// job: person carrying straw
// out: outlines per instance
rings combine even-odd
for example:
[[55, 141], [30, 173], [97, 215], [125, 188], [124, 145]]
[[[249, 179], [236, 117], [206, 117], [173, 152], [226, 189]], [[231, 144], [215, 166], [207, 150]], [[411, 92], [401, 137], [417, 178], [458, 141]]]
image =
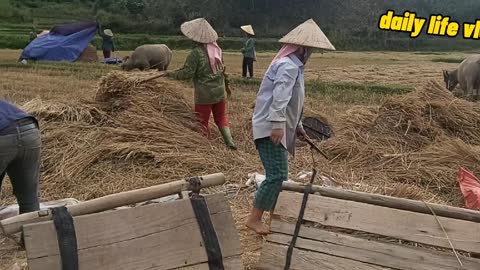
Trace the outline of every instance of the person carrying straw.
[[181, 25], [181, 30], [184, 35], [195, 42], [196, 46], [190, 53], [181, 69], [174, 71], [166, 71], [164, 76], [179, 80], [193, 80], [194, 86], [195, 110], [202, 126], [202, 130], [206, 137], [210, 137], [209, 123], [210, 115], [213, 113], [214, 120], [221, 133], [225, 143], [230, 149], [235, 150], [236, 146], [232, 137], [229, 127], [227, 109], [225, 97], [225, 91], [229, 97], [231, 94], [228, 84], [228, 78], [226, 77], [222, 51], [217, 43], [218, 35], [211, 25], [203, 18], [199, 18], [186, 22]]
[[258, 93], [252, 120], [253, 138], [266, 174], [266, 178], [262, 183], [256, 193], [251, 213], [246, 222], [246, 226], [259, 234], [268, 234], [270, 228], [262, 222], [262, 216], [265, 211], [272, 213], [282, 188], [282, 182], [288, 180], [288, 153], [294, 156], [296, 137], [303, 139], [306, 135], [301, 119], [303, 111], [305, 93], [304, 84], [304, 67], [315, 48], [326, 50], [336, 50], [316, 23], [311, 19], [297, 27], [280, 40], [283, 46], [273, 60], [265, 74]]

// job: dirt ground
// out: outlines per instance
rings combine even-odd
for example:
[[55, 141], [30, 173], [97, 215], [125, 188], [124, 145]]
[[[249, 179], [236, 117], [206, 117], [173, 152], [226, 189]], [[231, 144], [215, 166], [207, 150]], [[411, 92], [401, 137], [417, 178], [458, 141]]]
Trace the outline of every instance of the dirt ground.
[[[442, 69], [454, 69], [458, 64], [435, 62], [431, 60], [444, 57], [459, 58], [466, 56], [462, 53], [436, 54], [388, 52], [333, 52], [335, 53], [315, 54], [306, 67], [306, 79], [324, 82], [343, 83], [374, 84], [389, 86], [399, 86], [416, 87], [421, 86], [430, 79], [442, 80]], [[15, 63], [20, 52], [12, 50], [0, 50], [0, 96], [20, 104], [36, 98], [48, 101], [66, 102], [70, 100], [92, 99], [100, 77], [117, 67], [98, 64], [62, 64], [22, 65]], [[241, 235], [244, 252], [244, 260], [248, 270], [258, 258], [262, 240], [243, 228], [243, 222], [248, 213], [252, 197], [246, 196], [235, 200], [232, 205]], [[233, 134], [245, 132], [244, 125], [245, 115], [250, 113], [255, 97], [256, 87], [246, 84], [236, 84], [234, 96], [230, 102], [231, 119]], [[310, 91], [307, 95], [306, 106], [308, 111], [323, 115], [329, 119], [335, 120], [338, 114], [344, 112], [356, 104], [348, 103]], [[0, 237], [0, 269], [8, 269], [18, 260], [22, 260], [25, 255], [11, 240]], [[229, 72], [234, 77], [241, 77], [241, 55], [237, 53], [225, 53], [225, 61]], [[255, 62], [255, 77], [260, 79], [275, 54], [269, 53], [259, 53], [257, 62]], [[7, 182], [0, 193], [0, 205], [12, 203], [11, 188]], [[188, 52], [184, 51], [175, 51], [171, 69], [180, 68]], [[364, 99], [358, 98], [358, 104], [377, 105], [383, 98], [372, 98], [367, 94]], [[246, 181], [249, 171], [244, 171], [245, 179], [227, 180], [236, 183]], [[261, 164], [251, 164], [251, 170], [261, 171]], [[298, 167], [294, 164], [292, 168], [293, 175], [305, 168]], [[72, 194], [56, 194], [56, 197], [70, 197]], [[126, 56], [129, 52], [119, 52], [118, 57]], [[243, 149], [251, 152], [251, 149]], [[52, 198], [41, 198], [47, 200]]]

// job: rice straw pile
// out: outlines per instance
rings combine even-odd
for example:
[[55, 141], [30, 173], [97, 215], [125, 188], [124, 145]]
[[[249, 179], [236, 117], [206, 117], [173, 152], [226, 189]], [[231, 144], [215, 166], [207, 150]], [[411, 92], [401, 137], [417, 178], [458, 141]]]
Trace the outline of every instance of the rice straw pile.
[[[132, 77], [120, 72], [114, 72], [101, 79], [94, 101], [81, 101], [71, 104], [47, 104], [39, 100], [34, 100], [24, 105], [24, 109], [38, 116], [41, 120], [43, 135], [43, 155], [42, 198], [54, 199], [68, 196], [83, 200], [90, 199], [112, 193], [158, 184], [162, 182], [176, 180], [189, 176], [220, 172], [229, 173], [231, 177], [241, 179], [242, 169], [257, 162], [246, 162], [253, 157], [228, 151], [222, 143], [210, 142], [200, 134], [196, 119], [192, 107], [192, 90], [183, 84], [165, 79], [154, 82], [140, 83], [143, 77]], [[232, 173], [234, 167], [239, 169]]]
[[[393, 97], [387, 100], [378, 108], [369, 108], [357, 107], [353, 108], [344, 115], [339, 122], [339, 128], [336, 132], [336, 136], [323, 144], [324, 149], [337, 158], [331, 163], [336, 171], [347, 172], [355, 172], [356, 178], [372, 183], [384, 183], [388, 186], [399, 183], [411, 185], [422, 188], [436, 194], [442, 202], [461, 206], [463, 199], [458, 188], [457, 177], [458, 168], [461, 166], [480, 174], [480, 108], [477, 104], [456, 98], [443, 87], [436, 82], [431, 82], [423, 88], [403, 96]], [[345, 179], [341, 172], [336, 176]]]

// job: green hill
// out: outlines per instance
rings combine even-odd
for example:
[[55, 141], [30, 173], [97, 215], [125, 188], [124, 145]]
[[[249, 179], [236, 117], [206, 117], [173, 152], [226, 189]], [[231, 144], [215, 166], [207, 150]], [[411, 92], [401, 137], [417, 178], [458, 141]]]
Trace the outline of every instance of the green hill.
[[471, 50], [477, 48], [476, 42], [460, 38], [432, 37], [425, 34], [416, 39], [410, 39], [407, 34], [380, 31], [377, 26], [380, 16], [389, 9], [394, 9], [398, 14], [406, 10], [416, 11], [419, 17], [428, 17], [432, 14], [450, 15], [452, 19], [460, 22], [475, 21], [477, 17], [476, 10], [480, 9], [480, 1], [474, 0], [459, 1], [455, 0], [434, 1], [428, 0], [394, 1], [372, 0], [346, 0], [342, 1], [320, 0], [180, 0], [0, 0], [0, 48], [22, 48], [28, 43], [28, 34], [33, 27], [38, 30], [49, 29], [58, 23], [87, 20], [96, 20], [115, 31], [120, 49], [131, 49], [140, 44], [155, 42], [166, 43], [173, 48], [185, 48], [191, 45], [181, 36], [179, 29], [181, 22], [198, 17], [204, 17], [208, 19], [223, 38], [220, 41], [225, 49], [238, 50], [241, 45], [240, 39], [242, 34], [238, 27], [244, 24], [252, 24], [257, 34], [259, 50], [273, 50], [279, 47], [273, 38], [277, 39], [302, 22], [310, 18], [314, 18], [338, 50], [390, 50], [401, 51], [424, 50]]

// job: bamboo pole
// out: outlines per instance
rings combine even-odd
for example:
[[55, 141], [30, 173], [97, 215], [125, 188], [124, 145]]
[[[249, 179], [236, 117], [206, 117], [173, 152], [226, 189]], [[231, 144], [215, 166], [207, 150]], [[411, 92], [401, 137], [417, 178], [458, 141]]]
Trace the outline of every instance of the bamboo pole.
[[[119, 207], [142, 202], [180, 193], [187, 190], [192, 190], [195, 188], [186, 180], [182, 180], [145, 188], [124, 192], [110, 195], [79, 203], [79, 204], [66, 206], [69, 212], [72, 216], [77, 216], [95, 213]], [[6, 219], [0, 222], [4, 234], [12, 234], [20, 232], [23, 225], [51, 220], [52, 216], [51, 210], [49, 209], [24, 214]], [[213, 186], [221, 185], [225, 183], [225, 177], [223, 173], [200, 176], [201, 184], [201, 188], [205, 188]]]
[[[413, 200], [391, 197], [382, 195], [359, 192], [349, 190], [329, 188], [318, 186], [312, 186], [312, 190], [311, 193], [318, 193], [322, 196], [332, 198], [352, 201], [386, 207], [402, 210], [416, 212], [431, 215], [433, 210], [436, 214], [438, 216], [480, 223], [480, 212], [468, 209], [460, 208], [437, 204], [431, 204], [425, 205], [425, 203]], [[284, 190], [304, 193], [305, 185], [294, 183], [284, 182], [282, 188]]]

